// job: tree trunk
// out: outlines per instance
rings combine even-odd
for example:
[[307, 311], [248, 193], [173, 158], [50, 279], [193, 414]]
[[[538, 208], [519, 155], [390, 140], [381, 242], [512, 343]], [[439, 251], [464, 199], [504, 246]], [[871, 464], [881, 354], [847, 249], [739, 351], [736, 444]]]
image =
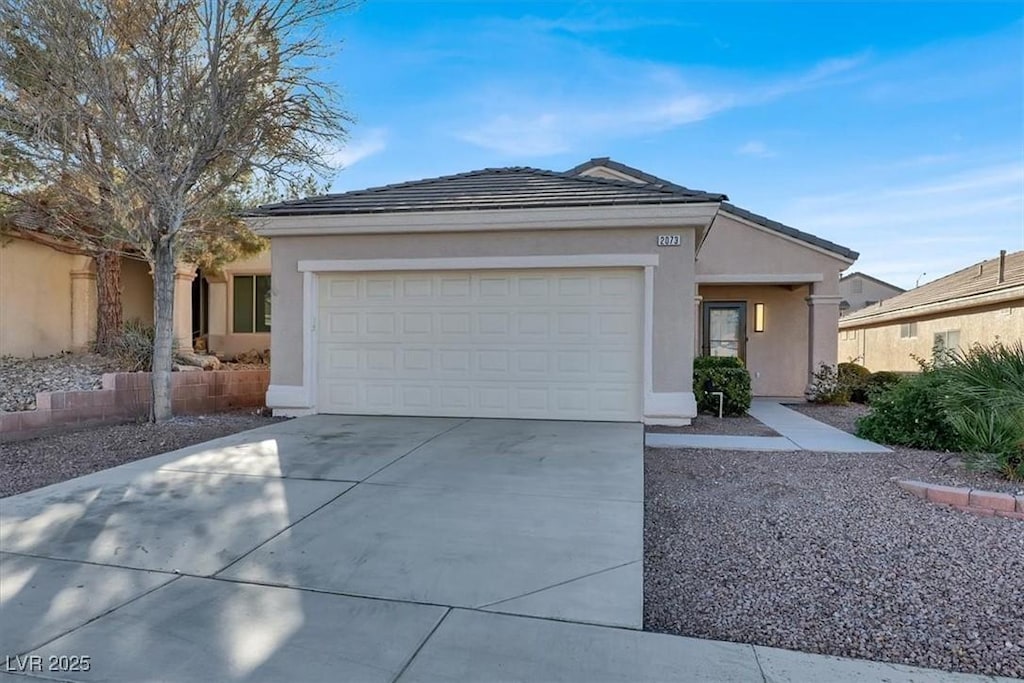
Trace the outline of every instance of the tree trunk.
[[121, 289], [121, 279], [122, 263], [120, 255], [111, 251], [102, 251], [94, 255], [96, 274], [97, 300], [97, 327], [95, 344], [96, 352], [107, 355], [112, 352], [122, 332], [123, 316]]
[[165, 236], [155, 244], [153, 269], [154, 273], [154, 325], [155, 329], [152, 370], [152, 387], [151, 422], [162, 422], [172, 417], [171, 392], [171, 380], [174, 336], [173, 321], [174, 295], [176, 264], [170, 238]]

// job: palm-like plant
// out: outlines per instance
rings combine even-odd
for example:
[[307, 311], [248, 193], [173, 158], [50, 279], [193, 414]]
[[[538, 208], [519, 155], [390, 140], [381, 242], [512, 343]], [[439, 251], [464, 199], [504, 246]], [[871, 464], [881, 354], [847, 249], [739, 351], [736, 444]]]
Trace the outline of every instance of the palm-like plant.
[[951, 351], [949, 364], [943, 368], [946, 381], [942, 405], [950, 422], [971, 454], [967, 463], [976, 468], [999, 472], [1011, 479], [1024, 479], [1024, 343], [1017, 341], [1008, 345], [997, 342], [989, 346], [976, 345], [968, 349]]

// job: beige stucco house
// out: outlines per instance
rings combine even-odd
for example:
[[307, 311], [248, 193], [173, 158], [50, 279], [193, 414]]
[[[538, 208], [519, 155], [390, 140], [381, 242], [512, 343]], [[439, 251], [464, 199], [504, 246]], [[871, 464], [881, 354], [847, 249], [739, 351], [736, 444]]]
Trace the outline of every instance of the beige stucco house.
[[271, 384], [266, 401], [279, 414], [342, 413], [641, 421], [658, 424], [686, 424], [696, 413], [691, 366], [695, 354], [736, 355], [747, 360], [756, 395], [802, 397], [813, 367], [835, 363], [839, 276], [858, 256], [850, 250], [728, 204], [724, 195], [691, 190], [607, 159], [594, 159], [564, 173], [527, 168], [498, 168], [265, 206], [252, 225], [271, 241], [272, 269]]
[[[27, 239], [15, 232], [0, 241], [0, 356], [32, 357], [87, 349], [95, 337], [97, 313], [96, 275], [91, 257], [66, 253], [55, 239], [42, 235]], [[210, 351], [228, 356], [253, 349], [262, 350], [269, 348], [269, 294], [270, 254], [265, 251], [257, 256], [232, 262], [215, 273], [197, 272], [196, 268], [184, 265], [179, 268], [175, 283], [175, 335], [180, 349], [189, 349], [197, 338], [206, 338]], [[151, 324], [153, 317], [153, 283], [148, 263], [127, 257], [122, 259], [122, 303], [124, 320], [137, 319]]]
[[841, 276], [839, 283], [839, 293], [842, 298], [840, 304], [840, 317], [848, 315], [869, 306], [903, 293], [905, 290], [889, 283], [860, 272], [854, 272]]
[[976, 343], [1012, 342], [1024, 339], [1024, 251], [1018, 251], [978, 263], [842, 318], [839, 323], [839, 359], [859, 362], [871, 370], [915, 371], [920, 368], [914, 356], [931, 360], [936, 345], [948, 348], [966, 348]]

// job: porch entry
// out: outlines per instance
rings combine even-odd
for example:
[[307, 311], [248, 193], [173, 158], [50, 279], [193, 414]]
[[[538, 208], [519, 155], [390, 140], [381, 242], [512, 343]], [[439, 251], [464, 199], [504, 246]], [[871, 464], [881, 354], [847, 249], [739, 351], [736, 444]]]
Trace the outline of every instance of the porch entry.
[[704, 302], [703, 307], [703, 326], [702, 355], [738, 357], [746, 362], [746, 319], [746, 302]]

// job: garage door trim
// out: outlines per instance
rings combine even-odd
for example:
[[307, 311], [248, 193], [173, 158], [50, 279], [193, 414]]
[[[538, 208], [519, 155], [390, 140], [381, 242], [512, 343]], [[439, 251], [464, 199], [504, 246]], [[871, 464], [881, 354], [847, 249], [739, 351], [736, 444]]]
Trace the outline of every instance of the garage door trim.
[[295, 388], [300, 391], [286, 394], [286, 388], [270, 387], [279, 390], [274, 400], [309, 406], [309, 413], [318, 413], [318, 382], [317, 371], [319, 274], [333, 272], [517, 269], [631, 267], [644, 268], [643, 289], [642, 381], [642, 399], [641, 414], [646, 415], [653, 400], [653, 333], [654, 269], [658, 263], [658, 254], [632, 254], [555, 255], [551, 256], [426, 258], [392, 259], [305, 260], [299, 262], [298, 268], [303, 274], [303, 386]]

